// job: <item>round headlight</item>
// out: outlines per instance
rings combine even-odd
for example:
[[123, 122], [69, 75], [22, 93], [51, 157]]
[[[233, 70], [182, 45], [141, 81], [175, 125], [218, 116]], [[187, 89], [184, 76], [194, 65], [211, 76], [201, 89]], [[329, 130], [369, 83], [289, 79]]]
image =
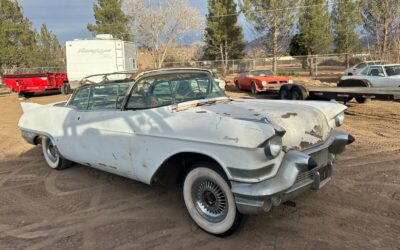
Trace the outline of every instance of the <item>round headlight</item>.
[[337, 117], [336, 115], [335, 122], [336, 127], [341, 127], [339, 126], [343, 125], [345, 116], [343, 111], [342, 113], [340, 113]]
[[288, 81], [289, 84], [293, 84], [293, 80], [291, 79], [289, 80]]
[[276, 135], [275, 135], [267, 141], [266, 145], [264, 148], [264, 152], [267, 157], [268, 158], [272, 159], [278, 156], [282, 150], [282, 139], [280, 136]]
[[266, 81], [262, 81], [262, 86], [266, 87], [267, 86], [267, 82]]

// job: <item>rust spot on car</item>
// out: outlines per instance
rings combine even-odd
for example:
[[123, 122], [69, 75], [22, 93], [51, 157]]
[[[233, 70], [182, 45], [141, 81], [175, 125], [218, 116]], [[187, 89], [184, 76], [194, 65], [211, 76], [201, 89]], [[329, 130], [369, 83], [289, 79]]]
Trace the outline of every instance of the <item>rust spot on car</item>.
[[238, 143], [239, 139], [238, 137], [233, 137], [235, 138], [226, 136], [223, 138], [226, 140], [236, 141], [234, 142]]
[[195, 113], [207, 113], [207, 111], [198, 111]]
[[223, 115], [227, 116], [231, 116], [231, 114], [224, 112]]
[[314, 130], [310, 130], [312, 131], [306, 131], [305, 134], [307, 134], [317, 138], [322, 139], [322, 135], [318, 132]]
[[118, 167], [107, 165], [108, 164], [98, 163], [99, 166], [111, 168], [116, 170], [117, 168]]
[[312, 144], [312, 143], [306, 141], [302, 141], [300, 144], [300, 148], [303, 149], [307, 148], [313, 145]]
[[256, 113], [258, 114], [254, 114], [254, 116], [260, 116], [260, 114]]
[[300, 150], [300, 148], [296, 146], [293, 146], [292, 149], [295, 150]]
[[296, 116], [299, 114], [295, 113], [291, 113], [289, 112], [285, 114], [280, 117], [287, 119], [285, 118], [290, 118], [292, 116]]

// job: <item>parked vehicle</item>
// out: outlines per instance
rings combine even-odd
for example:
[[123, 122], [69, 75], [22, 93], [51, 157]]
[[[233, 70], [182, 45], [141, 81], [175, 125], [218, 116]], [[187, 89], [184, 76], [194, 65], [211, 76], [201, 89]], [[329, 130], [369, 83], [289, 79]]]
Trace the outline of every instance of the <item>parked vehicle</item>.
[[133, 72], [138, 70], [138, 54], [136, 45], [132, 42], [128, 42], [116, 39], [114, 39], [112, 35], [100, 34], [93, 39], [87, 39], [83, 40], [77, 39], [66, 42], [66, 53], [67, 71], [71, 89], [77, 88], [81, 79], [91, 75], [126, 71]]
[[352, 76], [343, 76], [340, 80], [355, 79], [368, 80], [370, 87], [400, 87], [400, 64], [388, 64], [386, 65], [377, 65], [369, 66], [365, 68], [357, 74]]
[[379, 60], [377, 61], [367, 61], [361, 62], [349, 68], [345, 71], [345, 75], [356, 75], [366, 67], [368, 66], [375, 65], [380, 65], [385, 64], [385, 61]]
[[261, 92], [278, 92], [282, 84], [293, 83], [293, 80], [289, 77], [279, 76], [275, 76], [274, 72], [270, 70], [252, 70], [254, 71], [242, 72], [239, 76], [235, 77], [233, 81], [236, 87], [240, 90], [250, 90], [253, 94], [257, 94]]
[[60, 73], [52, 72], [47, 72], [43, 73], [36, 73], [14, 74], [3, 74], [4, 83], [10, 91], [20, 93], [18, 94], [22, 96], [29, 97], [38, 92], [43, 92], [51, 90], [59, 90], [63, 93], [68, 95], [69, 91], [68, 78], [65, 72]]
[[239, 226], [243, 214], [254, 214], [265, 212], [311, 189], [320, 189], [331, 179], [335, 158], [355, 139], [350, 135], [335, 129], [343, 124], [346, 106], [332, 102], [317, 102], [266, 100], [235, 100], [225, 96], [208, 70], [194, 69], [173, 69], [147, 72], [141, 74], [133, 81], [87, 84], [79, 87], [66, 103], [43, 105], [28, 103], [21, 103], [24, 112], [18, 124], [25, 140], [32, 144], [41, 144], [46, 163], [52, 168], [60, 170], [75, 162], [150, 184], [175, 182], [183, 185], [183, 197], [189, 214], [199, 227], [214, 235], [226, 235], [232, 233]]

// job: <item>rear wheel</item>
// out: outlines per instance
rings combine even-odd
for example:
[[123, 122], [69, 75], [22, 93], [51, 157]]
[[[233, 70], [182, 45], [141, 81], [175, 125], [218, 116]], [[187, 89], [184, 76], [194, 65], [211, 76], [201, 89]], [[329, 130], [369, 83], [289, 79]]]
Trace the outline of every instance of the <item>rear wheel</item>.
[[68, 95], [71, 91], [71, 89], [69, 83], [65, 82], [67, 83], [64, 83], [61, 87], [61, 93], [65, 95]]
[[279, 92], [279, 96], [281, 100], [290, 100], [291, 98], [291, 96], [290, 91], [288, 86], [282, 86]]
[[240, 225], [242, 215], [237, 211], [234, 197], [232, 193], [226, 177], [224, 174], [220, 174], [214, 164], [204, 162], [206, 163], [197, 164], [187, 175], [184, 181], [183, 190], [184, 200], [188, 211], [191, 217], [200, 228], [211, 234], [222, 236], [232, 234]]
[[357, 102], [357, 103], [362, 104], [369, 102], [370, 99], [362, 97], [357, 97], [355, 98]]
[[304, 88], [297, 86], [296, 86], [291, 89], [291, 99], [294, 100], [306, 100], [308, 96], [307, 93], [307, 92]]
[[43, 137], [42, 140], [42, 148], [43, 154], [47, 164], [52, 168], [57, 170], [61, 170], [69, 167], [69, 166], [73, 163], [68, 160], [62, 158], [58, 151], [58, 150], [51, 140], [47, 137]]
[[237, 81], [235, 81], [235, 85], [237, 89], [237, 90], [241, 90], [239, 84], [239, 82]]
[[21, 96], [26, 98], [30, 98], [33, 97], [34, 93], [30, 92], [23, 92], [25, 93], [20, 93]]
[[253, 82], [252, 84], [251, 82], [251, 92], [253, 95], [257, 95], [258, 93], [256, 86], [257, 85]]

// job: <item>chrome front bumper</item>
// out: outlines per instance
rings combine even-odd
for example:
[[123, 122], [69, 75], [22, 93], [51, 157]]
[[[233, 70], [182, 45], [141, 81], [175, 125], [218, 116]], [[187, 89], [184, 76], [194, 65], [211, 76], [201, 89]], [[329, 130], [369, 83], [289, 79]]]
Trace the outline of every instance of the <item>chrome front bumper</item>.
[[333, 164], [337, 155], [343, 152], [346, 146], [354, 141], [353, 137], [346, 133], [338, 131], [334, 131], [325, 143], [301, 152], [292, 150], [288, 151], [285, 156], [276, 175], [274, 177], [258, 183], [247, 183], [231, 181], [232, 192], [233, 192], [238, 210], [242, 213], [247, 214], [256, 214], [269, 211], [273, 206], [277, 206], [307, 191], [312, 189], [316, 190], [321, 188], [330, 181], [333, 170]]

